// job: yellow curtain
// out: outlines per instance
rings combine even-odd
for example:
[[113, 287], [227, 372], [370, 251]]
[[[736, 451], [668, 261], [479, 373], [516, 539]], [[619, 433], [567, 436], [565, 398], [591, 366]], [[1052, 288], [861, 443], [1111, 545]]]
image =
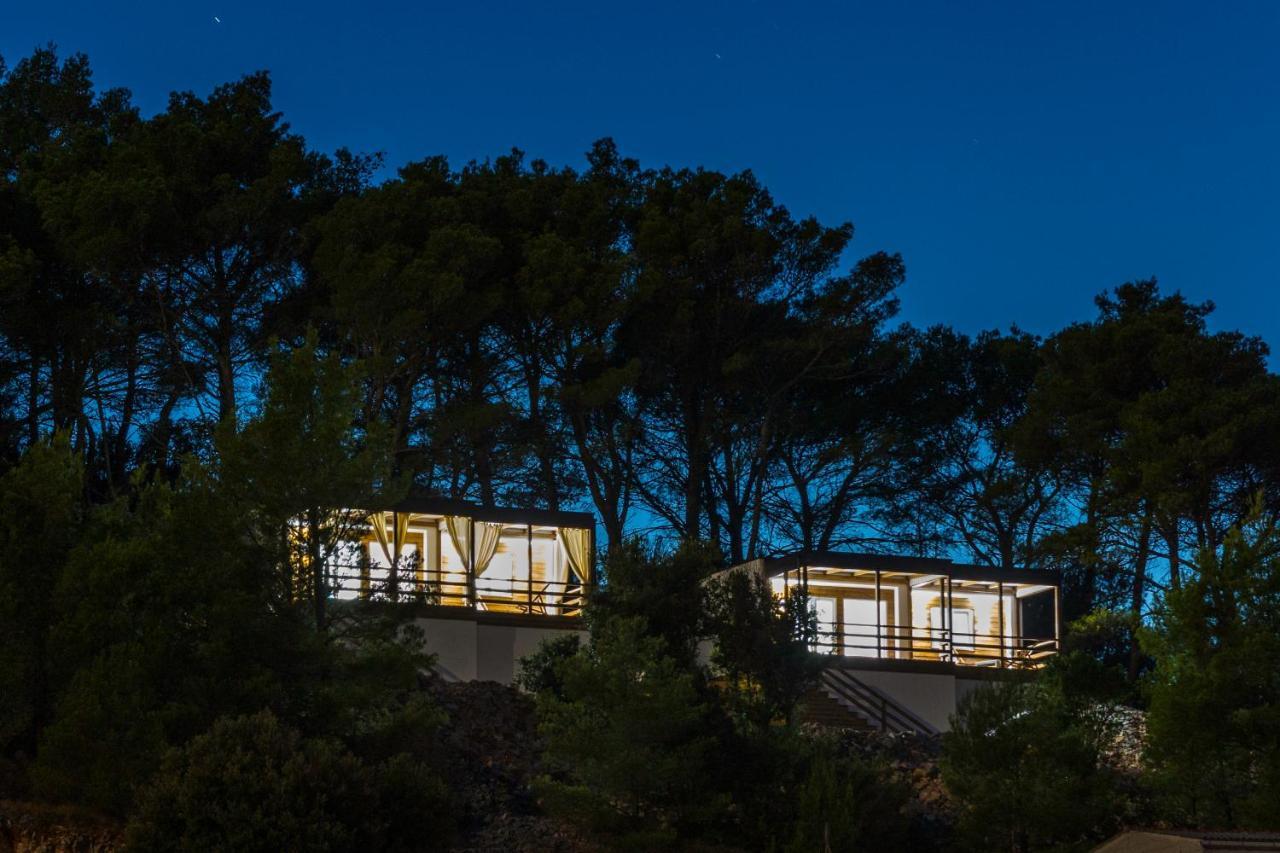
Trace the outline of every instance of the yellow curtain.
[[[405, 548], [410, 517], [410, 513], [393, 513], [394, 534], [393, 545], [393, 553], [398, 571], [402, 568], [398, 562]], [[422, 559], [417, 559], [415, 573], [415, 581], [422, 582]]]
[[395, 538], [394, 539], [394, 551], [393, 555], [398, 559], [406, 541], [408, 528], [410, 517], [410, 513], [393, 513]]
[[570, 569], [579, 583], [586, 584], [589, 576], [590, 550], [590, 531], [584, 528], [559, 528], [559, 539]]
[[310, 593], [310, 558], [306, 544], [306, 537], [302, 531], [300, 523], [288, 525], [286, 529], [287, 551], [291, 571], [292, 591], [294, 601], [306, 598]]
[[[389, 565], [393, 563], [396, 555], [393, 551], [393, 545], [388, 533], [385, 513], [380, 511], [370, 515], [370, 522], [374, 535], [380, 546]], [[398, 552], [398, 541], [395, 547]]]
[[[502, 528], [501, 524], [482, 522], [477, 521], [473, 523], [470, 518], [462, 516], [445, 516], [445, 524], [457, 552], [464, 563], [473, 558], [474, 562], [468, 568], [474, 578], [479, 578], [488, 566], [497, 550]], [[468, 537], [470, 528], [474, 529], [475, 541], [473, 554], [468, 549], [469, 542]]]

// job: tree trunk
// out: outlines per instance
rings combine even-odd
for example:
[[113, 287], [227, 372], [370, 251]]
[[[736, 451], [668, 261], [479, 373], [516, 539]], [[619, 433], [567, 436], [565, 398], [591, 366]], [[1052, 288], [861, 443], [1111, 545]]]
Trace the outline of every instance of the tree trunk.
[[1135, 558], [1131, 610], [1133, 626], [1129, 659], [1127, 670], [1128, 680], [1132, 683], [1136, 681], [1141, 658], [1137, 632], [1140, 623], [1145, 592], [1146, 571], [1150, 552], [1150, 544], [1153, 527], [1152, 512], [1148, 509], [1144, 514], [1140, 531], [1137, 554]]
[[1168, 559], [1171, 587], [1176, 590], [1181, 588], [1181, 560], [1179, 555], [1180, 547], [1180, 538], [1178, 528], [1178, 520], [1175, 516], [1164, 525], [1163, 534], [1168, 551]]
[[307, 510], [308, 530], [307, 550], [309, 566], [312, 576], [314, 591], [314, 617], [317, 630], [323, 632], [326, 628], [326, 611], [327, 589], [320, 538], [321, 511], [317, 506]]

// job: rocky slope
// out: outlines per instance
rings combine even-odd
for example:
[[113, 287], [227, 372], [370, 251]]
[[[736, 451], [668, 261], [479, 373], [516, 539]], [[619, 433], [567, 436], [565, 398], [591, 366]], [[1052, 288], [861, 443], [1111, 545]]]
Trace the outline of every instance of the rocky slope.
[[111, 853], [120, 847], [121, 827], [117, 823], [75, 808], [8, 801], [0, 801], [0, 853]]
[[440, 683], [434, 689], [437, 701], [450, 718], [436, 735], [441, 771], [458, 804], [459, 837], [454, 850], [458, 853], [478, 853], [482, 851], [585, 853], [598, 849], [565, 823], [539, 814], [529, 787], [542, 769], [532, 700], [512, 688], [492, 682]]

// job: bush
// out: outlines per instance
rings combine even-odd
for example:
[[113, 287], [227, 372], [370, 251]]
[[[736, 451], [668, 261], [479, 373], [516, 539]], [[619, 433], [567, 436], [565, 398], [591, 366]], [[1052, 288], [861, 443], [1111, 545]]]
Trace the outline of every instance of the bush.
[[710, 815], [722, 812], [727, 804], [710, 783], [715, 741], [708, 723], [709, 709], [703, 704], [692, 675], [666, 654], [662, 640], [645, 635], [641, 619], [619, 619], [597, 625], [591, 645], [564, 661], [555, 669], [562, 683], [562, 696], [547, 690], [538, 695], [539, 730], [547, 741], [547, 759], [564, 774], [559, 779], [542, 779], [538, 792], [551, 810], [597, 831], [606, 831], [624, 838], [641, 832], [648, 839], [700, 825]]
[[702, 582], [721, 566], [720, 555], [713, 544], [687, 540], [674, 552], [664, 553], [633, 538], [609, 554], [605, 569], [607, 583], [596, 588], [589, 596], [586, 617], [593, 631], [600, 625], [621, 619], [639, 619], [643, 621], [644, 634], [662, 639], [665, 655], [690, 669], [696, 665], [698, 645], [704, 634], [707, 590]]
[[810, 653], [809, 648], [816, 627], [804, 597], [798, 596], [779, 602], [766, 581], [757, 574], [734, 571], [726, 577], [707, 584], [707, 630], [714, 644], [711, 661], [716, 673], [724, 676], [730, 688], [725, 694], [726, 703], [737, 720], [759, 728], [777, 721], [789, 722], [799, 700], [815, 683], [826, 661]]
[[134, 805], [136, 790], [154, 772], [170, 745], [165, 736], [165, 718], [157, 709], [160, 705], [145, 671], [138, 661], [142, 654], [135, 644], [122, 644], [107, 650], [89, 666], [77, 672], [60, 700], [56, 720], [43, 734], [39, 751], [31, 773], [37, 794], [49, 801], [79, 803], [117, 815], [126, 815]]
[[543, 640], [535, 651], [521, 659], [518, 672], [515, 678], [515, 685], [526, 692], [536, 695], [548, 691], [558, 696], [563, 696], [563, 683], [558, 671], [563, 662], [577, 654], [581, 645], [580, 635], [575, 632], [554, 637]]
[[805, 853], [824, 850], [879, 851], [906, 848], [909, 837], [904, 812], [909, 792], [902, 784], [891, 782], [870, 763], [848, 757], [839, 760], [831, 750], [821, 747], [810, 764], [809, 773], [796, 794], [797, 812], [790, 841], [785, 848], [786, 853]]
[[1123, 806], [1111, 772], [1101, 763], [1101, 748], [1110, 736], [1106, 719], [1096, 703], [1080, 701], [1062, 690], [1064, 684], [1097, 683], [1079, 673], [1098, 664], [1067, 654], [1057, 669], [1041, 675], [1037, 681], [986, 685], [965, 696], [943, 740], [942, 769], [944, 782], [960, 806], [960, 831], [973, 849], [986, 851], [1083, 850], [1111, 830]]
[[336, 741], [322, 738], [305, 739], [267, 711], [251, 716], [219, 720], [210, 730], [167, 756], [160, 770], [142, 794], [138, 811], [127, 830], [127, 845], [134, 850], [195, 850], [278, 851], [406, 850], [428, 848], [444, 834], [440, 819], [443, 789], [404, 757], [368, 767]]

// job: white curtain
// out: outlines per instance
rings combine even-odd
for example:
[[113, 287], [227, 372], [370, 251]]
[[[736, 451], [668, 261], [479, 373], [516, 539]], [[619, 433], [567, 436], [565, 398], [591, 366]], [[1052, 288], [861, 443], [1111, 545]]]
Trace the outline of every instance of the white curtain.
[[454, 547], [464, 567], [469, 559], [469, 527], [470, 519], [462, 516], [446, 516], [445, 521], [447, 530]]
[[590, 531], [584, 528], [559, 528], [559, 538], [563, 551], [567, 559], [568, 567], [578, 582], [586, 585], [589, 576], [590, 550]]
[[[476, 521], [472, 522], [470, 518], [462, 516], [445, 516], [445, 524], [454, 547], [464, 564], [473, 556], [474, 564], [468, 568], [472, 573], [472, 577], [479, 578], [492, 560], [498, 546], [502, 528], [502, 524]], [[474, 552], [469, 551], [470, 528], [474, 528]]]
[[503, 524], [495, 523], [476, 521], [474, 525], [475, 537], [474, 568], [475, 576], [480, 579], [491, 563], [499, 545]]

